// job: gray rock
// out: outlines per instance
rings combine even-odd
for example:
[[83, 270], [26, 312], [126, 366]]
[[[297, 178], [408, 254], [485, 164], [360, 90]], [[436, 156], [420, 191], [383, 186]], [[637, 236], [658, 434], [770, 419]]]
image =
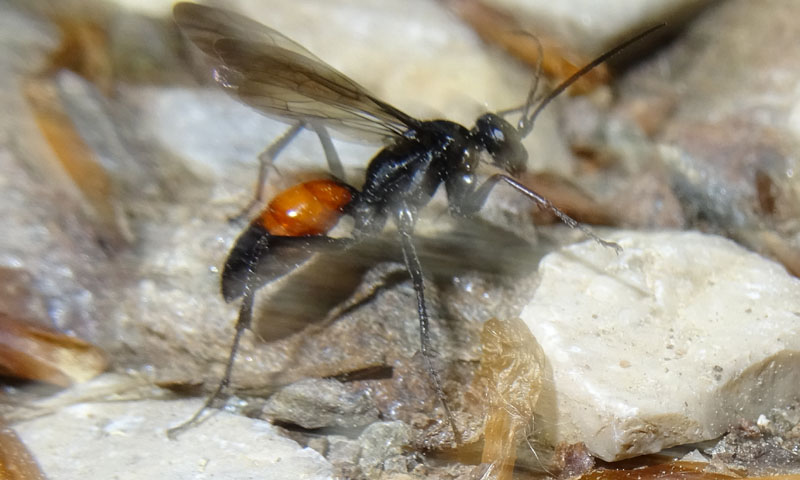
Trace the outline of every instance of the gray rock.
[[367, 391], [355, 391], [339, 381], [332, 379], [307, 379], [292, 384], [278, 391], [268, 399], [261, 413], [271, 419], [295, 424], [308, 429], [328, 427], [354, 429], [378, 420], [378, 411]]
[[329, 441], [328, 453], [326, 457], [332, 464], [339, 465], [357, 465], [361, 450], [361, 446], [358, 441], [339, 436], [333, 436]]
[[[411, 437], [411, 431], [409, 426], [402, 422], [393, 421], [391, 422], [376, 422], [365, 429], [358, 439], [362, 446], [362, 451], [359, 464], [363, 471], [368, 474], [384, 467], [384, 462], [404, 453], [410, 447]], [[388, 463], [396, 466], [397, 460], [392, 460]]]
[[712, 461], [736, 468], [745, 470], [752, 475], [768, 475], [792, 473], [797, 474], [800, 470], [800, 405], [795, 403], [782, 408], [774, 409], [765, 414], [760, 415], [756, 421], [742, 422], [707, 452], [713, 455]]

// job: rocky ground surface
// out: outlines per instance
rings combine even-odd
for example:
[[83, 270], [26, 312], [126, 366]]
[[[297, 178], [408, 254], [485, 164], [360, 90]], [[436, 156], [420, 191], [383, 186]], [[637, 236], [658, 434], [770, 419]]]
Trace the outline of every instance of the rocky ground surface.
[[[3, 411], [48, 478], [458, 478], [496, 475], [485, 453], [493, 443], [484, 419], [511, 397], [488, 385], [486, 320], [523, 317], [544, 355], [514, 356], [539, 363], [525, 370], [539, 373], [508, 384], [506, 392], [537, 392], [533, 415], [511, 418], [518, 476], [566, 472], [669, 447], [674, 458], [689, 452], [721, 471], [755, 474], [798, 472], [798, 460], [800, 212], [798, 154], [800, 143], [800, 6], [791, 0], [644, 2], [563, 2], [485, 2], [482, 6], [514, 13], [501, 22], [557, 39], [559, 50], [587, 59], [645, 27], [667, 19], [669, 26], [610, 62], [614, 80], [584, 96], [560, 96], [542, 115], [524, 143], [530, 157], [523, 181], [624, 249], [620, 255], [589, 240], [500, 186], [476, 220], [455, 220], [447, 215], [445, 196], [438, 196], [421, 217], [416, 243], [426, 274], [433, 346], [463, 445], [451, 448], [452, 437], [421, 357], [414, 295], [393, 230], [343, 254], [324, 255], [259, 293], [253, 330], [245, 333], [226, 409], [171, 441], [164, 431], [189, 417], [222, 375], [239, 307], [219, 295], [219, 271], [242, 225], [228, 222], [251, 198], [258, 154], [287, 127], [237, 102], [212, 84], [170, 19], [171, 2], [0, 1], [0, 287], [0, 315], [78, 336], [104, 349], [112, 373], [62, 390], [9, 381]], [[386, 101], [419, 118], [446, 117], [470, 126], [481, 112], [518, 107], [530, 87], [532, 70], [474, 33], [486, 25], [461, 21], [469, 1], [239, 1], [226, 4], [288, 35]], [[307, 131], [288, 147], [267, 180], [267, 193], [325, 173], [319, 142]], [[350, 181], [357, 185], [376, 146], [335, 138]], [[568, 451], [582, 452], [571, 465]]]

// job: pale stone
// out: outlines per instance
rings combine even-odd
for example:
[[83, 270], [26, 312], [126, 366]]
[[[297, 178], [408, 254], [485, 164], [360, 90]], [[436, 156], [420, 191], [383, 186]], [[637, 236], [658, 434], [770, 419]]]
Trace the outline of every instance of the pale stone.
[[188, 401], [143, 401], [76, 404], [49, 415], [15, 425], [15, 429], [49, 478], [62, 480], [79, 479], [207, 479], [216, 478], [232, 480], [261, 478], [295, 480], [327, 479], [333, 476], [332, 466], [318, 453], [284, 437], [270, 423], [218, 411], [199, 425], [182, 433], [175, 441], [166, 436], [166, 429], [187, 419], [201, 405], [202, 399]]
[[593, 454], [605, 460], [615, 460], [658, 451], [666, 447], [716, 438], [741, 419], [756, 420], [760, 414], [800, 396], [800, 280], [789, 275], [783, 267], [722, 238], [698, 233], [619, 233], [609, 237], [624, 247], [621, 255], [592, 241], [572, 246], [544, 258], [540, 265], [540, 285], [521, 315], [544, 349], [550, 374], [538, 408], [537, 430], [550, 444], [584, 442]]

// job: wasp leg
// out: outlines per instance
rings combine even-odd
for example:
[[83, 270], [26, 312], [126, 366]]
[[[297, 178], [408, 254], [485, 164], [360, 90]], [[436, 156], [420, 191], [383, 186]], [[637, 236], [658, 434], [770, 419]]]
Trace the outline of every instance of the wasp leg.
[[331, 175], [341, 181], [345, 181], [345, 174], [343, 166], [336, 150], [330, 136], [324, 126], [316, 122], [310, 122], [310, 127], [314, 130], [318, 137], [322, 146]]
[[398, 212], [396, 217], [398, 230], [400, 234], [402, 250], [407, 270], [412, 280], [413, 287], [416, 293], [418, 314], [420, 326], [421, 346], [421, 351], [438, 398], [443, 405], [449, 425], [453, 432], [456, 445], [461, 443], [460, 435], [456, 426], [454, 418], [445, 398], [441, 379], [433, 364], [433, 355], [430, 344], [429, 319], [425, 300], [422, 268], [414, 246], [412, 236], [416, 218], [415, 212], [405, 203]]
[[266, 181], [267, 173], [267, 169], [271, 167], [275, 168], [274, 163], [277, 157], [282, 151], [299, 133], [305, 126], [305, 122], [299, 122], [294, 124], [271, 144], [258, 156], [259, 164], [258, 176], [253, 197], [249, 203], [236, 215], [228, 220], [233, 223], [237, 223], [250, 216], [251, 211], [263, 201], [264, 188]]
[[204, 403], [193, 416], [181, 424], [166, 431], [168, 437], [174, 439], [182, 432], [199, 422], [203, 413], [222, 395], [229, 385], [232, 374], [236, 354], [239, 348], [241, 337], [245, 329], [249, 328], [252, 322], [252, 313], [255, 294], [260, 285], [255, 284], [257, 266], [261, 257], [267, 254], [271, 237], [267, 234], [263, 234], [257, 241], [248, 260], [247, 271], [247, 278], [243, 292], [243, 299], [235, 327], [235, 331], [224, 374], [217, 387], [208, 397]]
[[279, 154], [293, 141], [303, 128], [311, 128], [317, 134], [325, 155], [331, 175], [337, 179], [343, 181], [345, 177], [344, 169], [330, 136], [325, 128], [317, 123], [298, 122], [294, 124], [271, 144], [258, 156], [259, 168], [254, 194], [250, 202], [236, 215], [228, 219], [233, 223], [237, 223], [250, 216], [252, 210], [263, 202], [264, 194], [264, 187], [266, 183], [267, 171], [270, 167], [277, 169], [274, 164]]
[[210, 408], [217, 400], [221, 398], [229, 386], [236, 355], [238, 351], [242, 335], [245, 329], [249, 328], [252, 322], [252, 314], [255, 290], [248, 288], [244, 295], [235, 327], [235, 332], [226, 365], [224, 375], [215, 389], [207, 398], [201, 407], [196, 411], [194, 415], [184, 422], [177, 426], [167, 430], [167, 436], [173, 440], [184, 431], [201, 422], [201, 418], [204, 412]]
[[[264, 233], [258, 237], [243, 258], [245, 272], [242, 283], [234, 293], [230, 293], [225, 297], [228, 302], [240, 296], [242, 301], [235, 327], [235, 331], [230, 350], [226, 361], [224, 374], [214, 391], [208, 397], [204, 403], [191, 418], [177, 426], [167, 430], [167, 435], [173, 439], [184, 431], [200, 422], [204, 412], [223, 396], [230, 383], [236, 356], [238, 352], [243, 332], [251, 326], [252, 322], [254, 299], [256, 293], [261, 287], [287, 273], [287, 271], [273, 277], [265, 278], [262, 263], [281, 256], [281, 252], [288, 248], [304, 252], [304, 257], [288, 268], [292, 269], [296, 268], [315, 253], [325, 251], [346, 249], [355, 243], [355, 239], [345, 238], [334, 238], [323, 235], [294, 237], [288, 236], [274, 236]], [[225, 290], [226, 277], [223, 275], [223, 290]]]
[[622, 252], [622, 247], [618, 244], [601, 238], [585, 225], [577, 221], [556, 207], [551, 201], [525, 186], [510, 176], [503, 174], [495, 174], [490, 177], [479, 187], [473, 191], [464, 192], [456, 195], [457, 202], [451, 203], [451, 209], [455, 215], [470, 215], [480, 210], [485, 203], [491, 191], [501, 180], [537, 204], [539, 208], [551, 211], [564, 223], [572, 228], [576, 228], [603, 246], [614, 249], [618, 254]]

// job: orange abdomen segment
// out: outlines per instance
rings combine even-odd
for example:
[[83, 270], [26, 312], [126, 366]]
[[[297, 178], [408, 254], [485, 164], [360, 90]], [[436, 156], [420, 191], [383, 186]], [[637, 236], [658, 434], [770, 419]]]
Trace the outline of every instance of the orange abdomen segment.
[[334, 227], [343, 213], [344, 207], [352, 200], [352, 193], [348, 187], [334, 180], [314, 180], [293, 186], [276, 195], [256, 221], [271, 235], [291, 236], [320, 235], [326, 233]]

